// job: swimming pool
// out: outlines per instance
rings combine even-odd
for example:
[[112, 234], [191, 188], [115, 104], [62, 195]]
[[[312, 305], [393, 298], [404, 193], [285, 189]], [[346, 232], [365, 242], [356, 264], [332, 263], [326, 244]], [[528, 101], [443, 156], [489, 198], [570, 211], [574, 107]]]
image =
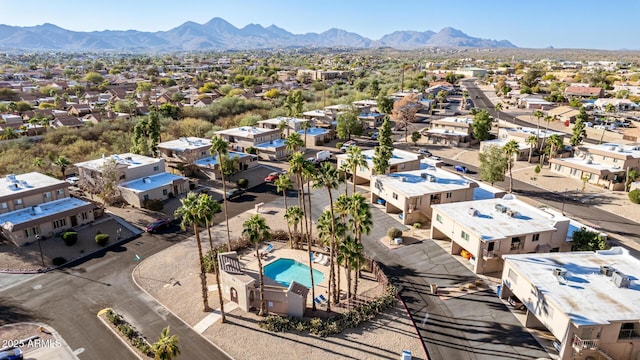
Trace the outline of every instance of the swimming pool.
[[[308, 266], [292, 259], [281, 258], [263, 267], [264, 275], [274, 280], [287, 288], [293, 280], [311, 289], [311, 280]], [[313, 269], [314, 286], [318, 284], [324, 280], [324, 274], [320, 271]]]

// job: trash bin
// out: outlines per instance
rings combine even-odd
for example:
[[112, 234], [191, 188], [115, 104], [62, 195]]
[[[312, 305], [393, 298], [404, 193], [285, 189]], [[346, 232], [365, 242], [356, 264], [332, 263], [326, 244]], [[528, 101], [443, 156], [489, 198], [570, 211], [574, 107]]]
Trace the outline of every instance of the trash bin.
[[501, 285], [498, 285], [496, 291], [498, 297], [501, 297]]
[[412, 356], [411, 351], [407, 350], [403, 350], [401, 360], [412, 360]]
[[430, 284], [430, 289], [432, 294], [437, 294], [438, 289], [438, 285], [436, 284]]

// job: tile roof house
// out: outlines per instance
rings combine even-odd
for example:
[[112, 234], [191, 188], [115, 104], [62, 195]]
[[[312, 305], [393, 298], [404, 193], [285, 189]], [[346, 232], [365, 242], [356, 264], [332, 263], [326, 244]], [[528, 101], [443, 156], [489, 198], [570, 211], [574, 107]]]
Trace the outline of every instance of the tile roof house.
[[564, 95], [568, 97], [570, 96], [579, 97], [604, 97], [604, 89], [599, 87], [579, 86], [569, 86], [564, 90]]

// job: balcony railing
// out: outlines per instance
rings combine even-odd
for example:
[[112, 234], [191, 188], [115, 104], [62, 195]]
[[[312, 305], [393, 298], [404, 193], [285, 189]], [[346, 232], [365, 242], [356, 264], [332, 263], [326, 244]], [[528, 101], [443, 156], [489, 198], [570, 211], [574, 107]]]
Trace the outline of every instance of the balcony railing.
[[586, 349], [591, 350], [598, 350], [599, 346], [599, 339], [582, 339], [578, 336], [574, 334], [573, 347], [576, 351], [581, 351]]
[[500, 256], [500, 253], [497, 251], [491, 251], [484, 249], [482, 255], [484, 259], [491, 259], [496, 258]]

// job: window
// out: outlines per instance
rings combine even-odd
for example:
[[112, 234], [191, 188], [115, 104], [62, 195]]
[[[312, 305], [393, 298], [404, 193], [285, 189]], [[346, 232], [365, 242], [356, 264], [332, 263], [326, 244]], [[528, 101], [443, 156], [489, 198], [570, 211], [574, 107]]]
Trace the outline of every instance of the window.
[[64, 190], [62, 189], [58, 189], [56, 192], [57, 195], [62, 195], [64, 194]]
[[461, 231], [461, 238], [467, 241], [469, 241], [469, 234], [464, 231]]
[[446, 194], [446, 198], [451, 198], [452, 196], [452, 192], [447, 192]]
[[17, 199], [14, 201], [14, 205], [22, 205], [23, 203], [22, 199]]
[[8, 204], [6, 202], [2, 202], [1, 204], [0, 202], [0, 208], [5, 209], [9, 208], [8, 207]]
[[159, 166], [154, 166], [153, 169], [154, 173], [156, 171], [159, 171]]
[[440, 214], [436, 214], [436, 221], [442, 224], [443, 222], [442, 216]]
[[517, 282], [518, 278], [518, 276], [516, 272], [511, 268], [510, 268], [508, 272], [508, 278], [515, 284]]
[[532, 241], [539, 241], [540, 236], [539, 232], [538, 234], [533, 234]]
[[30, 233], [29, 229], [25, 229], [24, 232], [24, 234], [25, 238], [29, 238], [30, 234]]
[[398, 199], [398, 195], [395, 193], [392, 194], [393, 199], [397, 199], [396, 200]]
[[33, 227], [31, 230], [32, 234], [37, 235], [40, 233], [39, 228], [40, 227]]
[[88, 218], [88, 213], [86, 212], [82, 212], [81, 215], [81, 219], [83, 220], [87, 220]]
[[64, 218], [60, 219], [53, 222], [53, 226], [55, 230], [56, 229], [66, 226], [66, 219]]
[[149, 195], [144, 195], [143, 199], [144, 201], [148, 201], [149, 199]]
[[514, 237], [511, 241], [511, 250], [518, 250], [523, 248], [524, 242], [518, 237]]
[[168, 193], [167, 189], [163, 189], [163, 195], [167, 195]]
[[45, 200], [50, 199], [51, 199], [51, 193], [49, 192], [45, 192], [44, 194], [43, 192], [43, 197]]

